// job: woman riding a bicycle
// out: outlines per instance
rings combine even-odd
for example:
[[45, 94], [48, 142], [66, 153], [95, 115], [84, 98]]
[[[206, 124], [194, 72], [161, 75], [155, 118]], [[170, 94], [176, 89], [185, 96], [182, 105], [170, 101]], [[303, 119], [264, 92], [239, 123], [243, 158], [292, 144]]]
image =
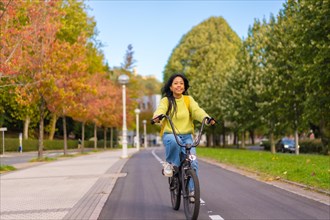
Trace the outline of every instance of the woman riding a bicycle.
[[[193, 143], [193, 139], [192, 135], [194, 131], [193, 119], [202, 122], [203, 118], [207, 117], [209, 118], [208, 123], [212, 125], [216, 123], [214, 119], [209, 116], [198, 104], [192, 97], [188, 95], [189, 81], [183, 74], [173, 74], [162, 88], [162, 98], [159, 105], [153, 115], [154, 121], [156, 123], [162, 122], [161, 134], [164, 146], [165, 146], [165, 157], [166, 161], [163, 165], [163, 175], [170, 177], [173, 175], [173, 170], [180, 166], [180, 152], [185, 152], [177, 143], [170, 125], [167, 119], [165, 117], [161, 122], [157, 116], [161, 115], [169, 115], [175, 127], [176, 132], [180, 140], [184, 145]], [[192, 166], [198, 174], [198, 164], [196, 159], [192, 164]], [[196, 155], [196, 149], [192, 147], [191, 153]]]

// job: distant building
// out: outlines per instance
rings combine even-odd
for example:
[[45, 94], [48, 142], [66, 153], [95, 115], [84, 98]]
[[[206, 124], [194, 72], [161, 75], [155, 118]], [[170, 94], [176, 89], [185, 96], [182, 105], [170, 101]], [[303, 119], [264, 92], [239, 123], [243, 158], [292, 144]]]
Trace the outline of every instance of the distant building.
[[161, 99], [161, 95], [159, 94], [155, 94], [150, 96], [145, 96], [141, 97], [139, 104], [139, 107], [141, 111], [155, 111], [159, 104]]
[[[154, 112], [158, 106], [160, 102], [161, 96], [160, 94], [153, 94], [155, 95], [145, 96], [144, 96], [138, 99], [139, 107], [139, 108], [141, 111], [142, 112], [149, 111]], [[134, 142], [134, 138], [136, 134], [136, 131], [134, 130], [128, 130], [127, 133], [127, 140], [128, 144], [133, 146]], [[148, 146], [158, 145], [160, 144], [159, 141], [156, 141], [156, 143], [153, 142], [153, 140], [158, 140], [157, 137], [156, 135], [152, 134], [147, 134], [148, 144]], [[143, 129], [140, 134], [140, 138], [141, 138], [140, 142], [140, 146], [142, 146], [143, 140]], [[119, 142], [121, 145], [121, 137], [119, 137]]]

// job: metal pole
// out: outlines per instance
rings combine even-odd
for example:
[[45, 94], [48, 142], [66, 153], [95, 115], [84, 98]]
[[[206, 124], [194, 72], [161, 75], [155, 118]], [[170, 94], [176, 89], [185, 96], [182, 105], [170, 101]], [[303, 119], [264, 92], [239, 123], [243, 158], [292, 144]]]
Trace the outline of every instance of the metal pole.
[[136, 141], [137, 147], [138, 152], [140, 149], [140, 144], [139, 129], [139, 113], [140, 112], [136, 111], [136, 137], [137, 141], [136, 139], [137, 143]]
[[126, 86], [124, 85], [122, 85], [122, 89], [123, 89], [122, 93], [123, 99], [123, 126], [122, 130], [123, 134], [122, 147], [123, 149], [122, 154], [122, 158], [126, 158], [128, 157], [127, 152], [127, 134], [126, 117]]
[[6, 154], [5, 153], [5, 144], [4, 135], [4, 131], [2, 131], [3, 147], [3, 151], [2, 155]]
[[4, 132], [8, 130], [7, 129], [6, 127], [0, 127], [0, 131], [2, 131], [2, 135], [3, 145], [3, 150], [2, 155], [6, 154], [5, 153], [5, 145]]
[[143, 120], [144, 128], [144, 148], [147, 148], [147, 139], [146, 124], [146, 120]]

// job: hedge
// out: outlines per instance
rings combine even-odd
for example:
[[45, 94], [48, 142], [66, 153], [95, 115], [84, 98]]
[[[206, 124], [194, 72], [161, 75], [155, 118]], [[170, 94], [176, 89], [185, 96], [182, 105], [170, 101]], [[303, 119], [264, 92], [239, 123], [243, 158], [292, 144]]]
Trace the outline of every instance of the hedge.
[[[312, 139], [308, 139], [304, 140], [300, 140], [299, 143], [300, 149], [299, 147], [299, 151], [300, 153], [323, 154], [327, 154], [329, 151], [330, 153], [330, 149], [328, 149], [328, 152], [324, 152], [322, 143], [320, 139], [316, 139], [310, 140]], [[269, 151], [270, 151], [270, 142], [264, 142], [264, 150]]]
[[[62, 140], [44, 140], [43, 143], [44, 146], [44, 150], [60, 150], [64, 149], [64, 141]], [[19, 147], [19, 139], [17, 138], [5, 138], [5, 152], [17, 152]], [[38, 139], [30, 139], [24, 140], [23, 138], [22, 142], [23, 148], [23, 152], [34, 151], [38, 151]], [[68, 149], [74, 149], [78, 148], [78, 140], [69, 140], [67, 141]], [[94, 141], [84, 141], [84, 147], [87, 148], [94, 148]], [[99, 148], [103, 148], [104, 144], [103, 140], [97, 142], [97, 147]], [[3, 151], [3, 141], [1, 137], [0, 139], [0, 152], [2, 155]]]

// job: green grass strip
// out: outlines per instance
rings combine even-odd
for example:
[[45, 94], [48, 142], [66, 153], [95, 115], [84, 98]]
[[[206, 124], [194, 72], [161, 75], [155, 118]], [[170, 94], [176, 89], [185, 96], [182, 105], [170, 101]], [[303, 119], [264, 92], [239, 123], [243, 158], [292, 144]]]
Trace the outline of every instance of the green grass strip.
[[16, 168], [12, 166], [8, 165], [0, 165], [0, 173], [9, 172], [7, 171], [12, 171], [16, 170]]
[[199, 147], [196, 154], [200, 157], [212, 159], [218, 162], [244, 169], [257, 172], [266, 177], [272, 179], [283, 179], [307, 185], [308, 186], [323, 190], [330, 191], [330, 157], [322, 155], [300, 154], [301, 155], [279, 153], [275, 154], [271, 154], [270, 152], [233, 149], [213, 148], [209, 148]]
[[34, 158], [29, 161], [30, 162], [48, 162], [57, 160], [57, 158], [45, 157], [41, 157], [43, 158]]

